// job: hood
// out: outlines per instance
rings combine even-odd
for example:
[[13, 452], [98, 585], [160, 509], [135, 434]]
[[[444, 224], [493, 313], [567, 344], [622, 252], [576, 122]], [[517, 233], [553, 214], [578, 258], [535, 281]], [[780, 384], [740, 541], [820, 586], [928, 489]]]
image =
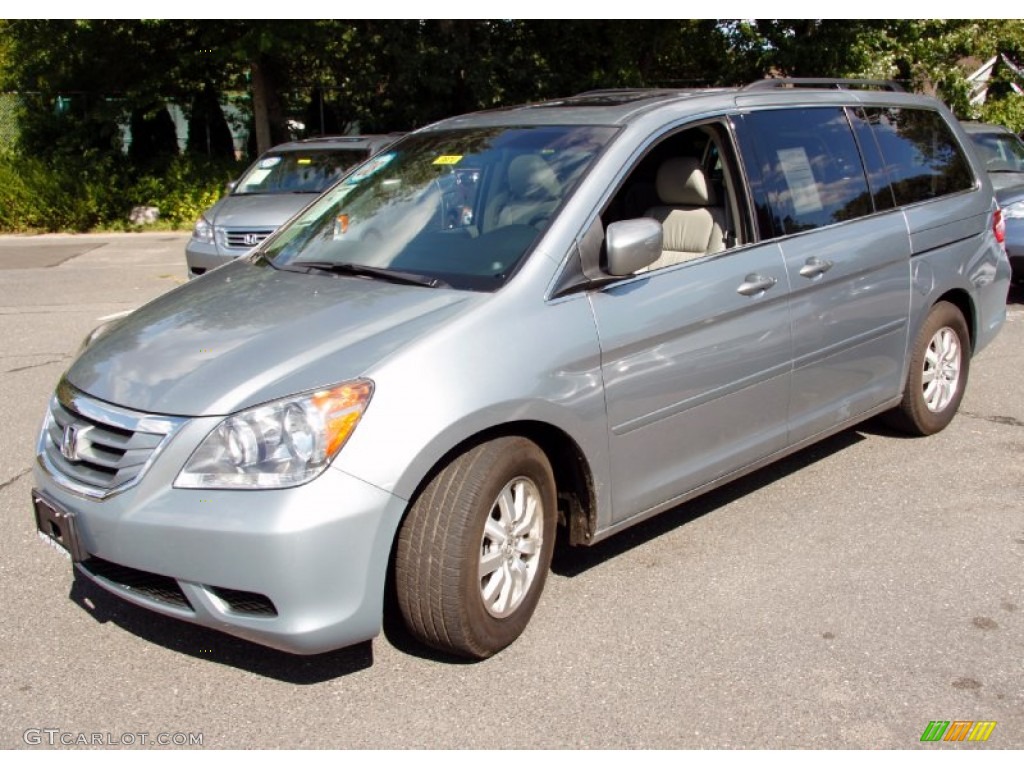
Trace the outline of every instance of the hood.
[[282, 194], [253, 194], [249, 195], [233, 194], [223, 198], [204, 215], [213, 226], [236, 228], [277, 228], [316, 198], [319, 193], [286, 193]]
[[224, 415], [255, 404], [363, 376], [374, 364], [474, 304], [487, 299], [488, 295], [394, 284], [365, 278], [279, 271], [266, 264], [240, 260], [170, 292], [130, 314], [98, 339], [74, 362], [66, 375], [69, 382], [89, 395], [120, 406], [149, 413], [188, 416]]

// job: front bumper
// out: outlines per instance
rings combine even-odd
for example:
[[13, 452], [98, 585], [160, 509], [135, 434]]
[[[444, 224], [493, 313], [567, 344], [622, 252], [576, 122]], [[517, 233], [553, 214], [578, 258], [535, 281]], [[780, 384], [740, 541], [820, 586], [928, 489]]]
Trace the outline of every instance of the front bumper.
[[186, 246], [186, 260], [189, 279], [194, 278], [231, 261], [248, 252], [247, 250], [226, 250], [216, 243], [207, 243], [191, 238]]
[[34, 469], [35, 487], [42, 498], [73, 514], [84, 558], [75, 567], [102, 587], [139, 606], [295, 654], [315, 654], [370, 639], [379, 633], [382, 621], [384, 584], [392, 542], [407, 502], [332, 467], [304, 486], [280, 490], [206, 491], [172, 488], [173, 479], [196, 443], [211, 428], [208, 418], [188, 422], [135, 486], [104, 499], [88, 498], [68, 490], [37, 460]]

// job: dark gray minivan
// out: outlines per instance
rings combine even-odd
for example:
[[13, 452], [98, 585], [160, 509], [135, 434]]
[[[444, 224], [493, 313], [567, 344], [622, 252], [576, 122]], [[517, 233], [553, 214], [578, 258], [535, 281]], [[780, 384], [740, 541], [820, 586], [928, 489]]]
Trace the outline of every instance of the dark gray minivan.
[[958, 410], [973, 359], [1003, 324], [1010, 271], [991, 185], [956, 120], [935, 100], [859, 82], [765, 81], [742, 89], [601, 91], [517, 108], [455, 117], [416, 131], [357, 168], [249, 255], [168, 293], [93, 335], [57, 386], [39, 437], [33, 500], [40, 535], [65, 550], [80, 573], [136, 605], [295, 653], [316, 653], [372, 638], [380, 631], [387, 582], [413, 636], [444, 651], [480, 659], [497, 652], [523, 632], [542, 592], [556, 536], [584, 547], [878, 413], [918, 436], [942, 430]]

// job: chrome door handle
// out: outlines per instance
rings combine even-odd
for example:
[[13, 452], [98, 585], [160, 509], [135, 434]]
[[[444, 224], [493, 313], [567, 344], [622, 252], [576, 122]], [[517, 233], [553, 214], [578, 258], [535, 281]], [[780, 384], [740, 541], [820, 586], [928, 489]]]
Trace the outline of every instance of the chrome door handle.
[[831, 261], [818, 259], [817, 257], [812, 257], [807, 259], [804, 266], [799, 270], [799, 274], [804, 277], [811, 279], [819, 277], [831, 268], [835, 264]]
[[778, 279], [771, 277], [766, 277], [756, 274], [748, 274], [744, 282], [737, 288], [737, 292], [746, 296], [757, 296], [776, 285]]

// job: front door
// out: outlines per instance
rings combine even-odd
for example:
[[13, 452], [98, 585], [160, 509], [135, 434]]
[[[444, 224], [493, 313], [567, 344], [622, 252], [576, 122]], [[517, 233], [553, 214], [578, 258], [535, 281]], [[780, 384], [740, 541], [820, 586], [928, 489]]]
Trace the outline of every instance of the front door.
[[788, 279], [783, 254], [776, 243], [743, 247], [648, 273], [590, 295], [601, 347], [609, 429], [613, 524], [654, 509], [785, 447], [790, 390], [791, 340]]

